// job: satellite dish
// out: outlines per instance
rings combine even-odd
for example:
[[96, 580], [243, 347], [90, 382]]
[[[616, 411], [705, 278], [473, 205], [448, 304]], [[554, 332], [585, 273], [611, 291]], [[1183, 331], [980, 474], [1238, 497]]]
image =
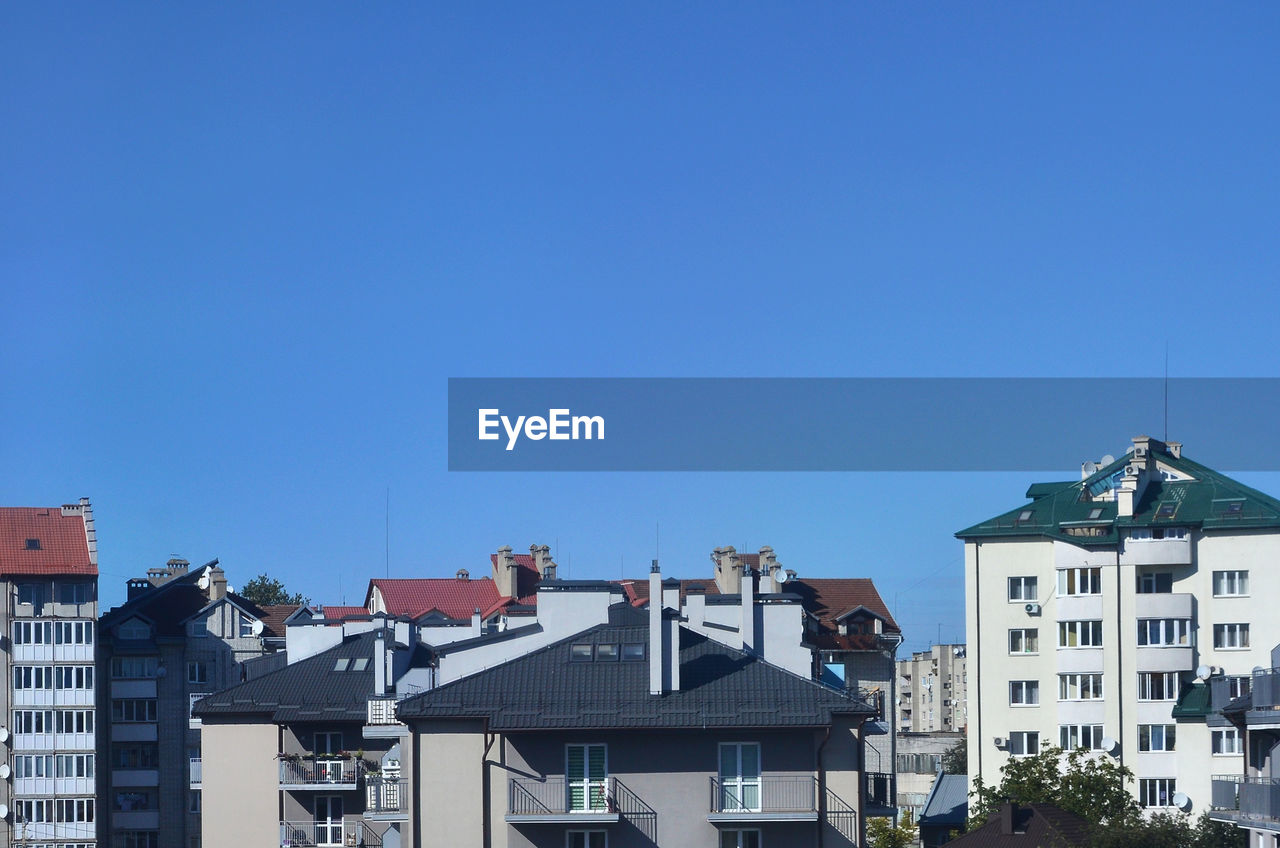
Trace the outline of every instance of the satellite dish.
[[1102, 466], [1106, 466], [1111, 464], [1115, 462], [1115, 458], [1112, 454], [1107, 454], [1102, 457], [1100, 461]]
[[11, 773], [11, 767], [7, 764], [0, 764], [0, 780], [6, 780], [10, 777]]
[[775, 579], [779, 584], [784, 583], [789, 579], [789, 576], [785, 570], [779, 569]]
[[1100, 744], [1102, 751], [1109, 753], [1114, 753], [1118, 746], [1117, 740], [1108, 736], [1104, 736]]
[[1175, 792], [1172, 799], [1173, 805], [1178, 808], [1184, 811], [1188, 811], [1191, 806], [1191, 799], [1185, 792]]
[[235, 593], [235, 589], [234, 586], [228, 585], [227, 588], [227, 592], [233, 594]]
[[498, 632], [505, 632], [508, 626], [508, 622], [506, 618], [500, 618], [498, 622], [497, 627]]
[[207, 573], [201, 575], [197, 582], [198, 589], [207, 590], [210, 585], [210, 579]]
[[1196, 677], [1202, 680], [1206, 680], [1212, 675], [1212, 668], [1207, 665], [1199, 665], [1196, 670]]
[[4, 804], [0, 804], [0, 820], [6, 820], [9, 814], [9, 810], [8, 806]]
[[0, 726], [0, 743], [8, 742], [9, 737], [9, 732], [7, 727]]
[[1082, 467], [1083, 473], [1087, 476], [1091, 476], [1098, 471], [1097, 463], [1090, 461], [1086, 461]]
[[260, 636], [264, 629], [264, 623], [260, 620], [254, 620], [251, 627], [252, 632], [254, 636]]

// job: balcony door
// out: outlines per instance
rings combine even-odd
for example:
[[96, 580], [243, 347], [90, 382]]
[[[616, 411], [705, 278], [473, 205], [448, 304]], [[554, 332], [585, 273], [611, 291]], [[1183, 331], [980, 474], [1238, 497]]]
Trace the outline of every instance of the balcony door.
[[566, 746], [567, 807], [570, 812], [608, 812], [606, 787], [607, 779], [607, 750], [605, 744], [572, 744]]
[[721, 743], [719, 747], [719, 774], [721, 790], [721, 810], [726, 812], [739, 811], [761, 811], [761, 788], [760, 747], [758, 743]]
[[322, 782], [342, 782], [343, 761], [337, 757], [326, 758], [322, 755], [336, 755], [343, 750], [343, 734], [339, 732], [317, 732], [315, 736], [316, 772], [315, 780]]
[[321, 846], [338, 846], [343, 844], [343, 808], [342, 797], [338, 795], [323, 795], [316, 798], [316, 845]]

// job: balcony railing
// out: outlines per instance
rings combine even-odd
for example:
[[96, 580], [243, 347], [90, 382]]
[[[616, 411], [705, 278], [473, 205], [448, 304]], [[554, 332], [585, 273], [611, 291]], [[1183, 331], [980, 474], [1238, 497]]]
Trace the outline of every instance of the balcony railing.
[[1265, 709], [1275, 709], [1280, 706], [1280, 669], [1273, 668], [1254, 671], [1252, 678], [1252, 690], [1253, 694], [1252, 709], [1256, 710]]
[[895, 775], [891, 773], [867, 772], [864, 774], [866, 803], [870, 806], [890, 807], [895, 806]]
[[391, 814], [407, 812], [408, 798], [409, 794], [406, 780], [368, 776], [365, 781], [366, 803], [366, 814]]
[[367, 724], [375, 726], [384, 725], [395, 725], [400, 724], [395, 713], [397, 699], [393, 697], [381, 697], [379, 698], [370, 698], [367, 703]]
[[279, 781], [282, 786], [313, 786], [317, 788], [325, 788], [344, 784], [353, 788], [362, 769], [361, 761], [353, 759], [325, 758], [319, 757], [315, 759], [281, 760], [279, 764]]
[[344, 820], [340, 821], [281, 821], [280, 826], [280, 848], [321, 848], [325, 846], [366, 846], [366, 848], [375, 848], [382, 845], [381, 836], [363, 822], [356, 820]]
[[612, 777], [584, 782], [580, 781], [570, 781], [562, 777], [512, 778], [509, 785], [508, 815], [517, 817], [584, 816], [593, 814], [616, 817], [618, 813], [616, 782]]
[[755, 778], [710, 778], [710, 813], [717, 815], [737, 815], [745, 817], [755, 814], [769, 815], [782, 814], [817, 814], [817, 782], [814, 776], [763, 775]]
[[1211, 784], [1211, 803], [1214, 813], [1235, 813], [1226, 817], [1236, 820], [1280, 821], [1280, 778], [1250, 777], [1239, 775], [1214, 775]]
[[189, 769], [191, 787], [197, 787], [202, 785], [202, 760], [199, 758], [191, 758]]

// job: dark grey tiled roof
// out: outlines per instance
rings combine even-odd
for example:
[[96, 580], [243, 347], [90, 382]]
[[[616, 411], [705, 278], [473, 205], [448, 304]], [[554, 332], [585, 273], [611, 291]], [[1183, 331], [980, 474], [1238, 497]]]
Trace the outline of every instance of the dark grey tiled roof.
[[547, 729], [604, 728], [813, 727], [829, 725], [833, 714], [871, 715], [874, 711], [861, 701], [682, 628], [680, 632], [681, 690], [660, 696], [649, 694], [649, 669], [647, 661], [572, 661], [571, 645], [648, 643], [648, 627], [640, 624], [603, 624], [534, 652], [403, 701], [397, 712], [404, 719], [488, 717], [490, 729], [509, 731]]
[[921, 812], [919, 825], [963, 825], [968, 816], [968, 779], [966, 774], [943, 774], [938, 775]]
[[[214, 694], [197, 702], [192, 713], [198, 717], [245, 715], [267, 716], [273, 722], [366, 720], [367, 700], [374, 689], [373, 650], [377, 630], [346, 638], [343, 643], [321, 653]], [[364, 671], [334, 671], [339, 658], [371, 660]]]

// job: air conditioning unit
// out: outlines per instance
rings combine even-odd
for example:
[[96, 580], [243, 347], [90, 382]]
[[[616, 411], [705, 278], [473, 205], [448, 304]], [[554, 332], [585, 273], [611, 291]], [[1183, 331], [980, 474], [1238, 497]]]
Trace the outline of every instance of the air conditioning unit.
[[1004, 737], [995, 737], [993, 741], [995, 746], [1000, 749], [1004, 748], [1006, 744], [1006, 741]]
[[1037, 616], [1041, 614], [1041, 604], [1032, 602], [1025, 605], [1025, 610], [1028, 615]]

